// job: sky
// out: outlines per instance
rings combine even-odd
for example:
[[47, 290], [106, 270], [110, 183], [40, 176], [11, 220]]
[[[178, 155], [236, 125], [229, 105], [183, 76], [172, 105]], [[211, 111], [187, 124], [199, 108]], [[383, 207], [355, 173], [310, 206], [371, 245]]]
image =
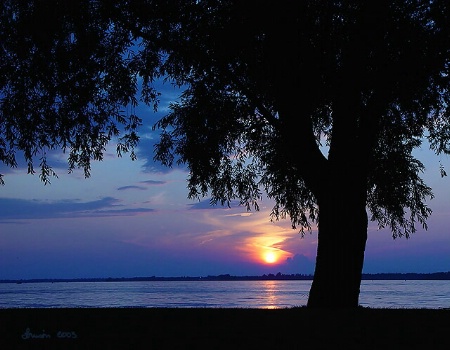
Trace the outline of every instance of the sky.
[[[5, 185], [0, 187], [0, 279], [137, 277], [152, 276], [201, 276], [227, 274], [243, 276], [281, 273], [286, 274], [313, 274], [317, 247], [317, 230], [301, 235], [298, 229], [292, 229], [289, 219], [271, 222], [269, 214], [274, 202], [264, 197], [260, 204], [260, 211], [248, 211], [236, 202], [229, 207], [210, 207], [208, 197], [199, 201], [188, 199], [187, 180], [188, 174], [184, 168], [167, 169], [153, 162], [153, 146], [159, 136], [151, 128], [155, 121], [167, 113], [167, 104], [178, 97], [179, 91], [169, 86], [163, 86], [159, 112], [155, 113], [151, 109], [140, 105], [135, 112], [145, 121], [141, 131], [141, 141], [137, 150], [138, 159], [133, 161], [127, 156], [117, 158], [114, 141], [110, 145], [102, 162], [92, 162], [91, 177], [86, 179], [79, 169], [68, 175], [66, 155], [56, 151], [50, 154], [52, 164], [58, 175], [49, 185], [44, 185], [37, 174], [29, 175], [24, 165], [12, 170], [0, 164], [0, 173], [4, 174]], [[369, 223], [369, 228], [364, 269], [364, 273], [402, 272], [417, 272], [421, 273], [450, 271], [450, 177], [441, 178], [439, 170], [440, 161], [450, 174], [450, 160], [445, 156], [435, 156], [426, 146], [414, 153], [426, 165], [425, 182], [433, 188], [435, 198], [428, 203], [433, 212], [428, 222], [428, 230], [419, 229], [409, 238], [394, 238], [388, 229], [379, 230], [376, 223]], [[351, 218], [340, 224], [351, 225]]]

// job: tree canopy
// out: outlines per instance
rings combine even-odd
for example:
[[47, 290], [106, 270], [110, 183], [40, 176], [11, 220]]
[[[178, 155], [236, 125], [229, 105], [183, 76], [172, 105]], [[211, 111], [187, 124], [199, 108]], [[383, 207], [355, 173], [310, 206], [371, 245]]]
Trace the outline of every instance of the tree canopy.
[[[412, 233], [415, 220], [424, 225], [429, 212], [423, 200], [433, 194], [419, 176], [424, 166], [410, 154], [427, 137], [436, 153], [450, 153], [448, 94], [449, 47], [447, 3], [422, 1], [369, 2], [335, 1], [275, 2], [205, 1], [81, 2], [68, 4], [57, 0], [30, 2], [4, 1], [1, 14], [1, 101], [0, 160], [8, 166], [16, 166], [15, 151], [22, 151], [30, 172], [34, 172], [33, 158], [39, 157], [42, 178], [46, 183], [53, 171], [46, 163], [46, 150], [57, 148], [69, 151], [69, 168], [82, 167], [88, 176], [91, 160], [100, 160], [107, 143], [121, 132], [117, 125], [124, 124], [126, 133], [121, 138], [117, 150], [119, 154], [134, 149], [138, 140], [136, 129], [142, 123], [138, 115], [124, 113], [124, 106], [137, 106], [138, 81], [142, 83], [142, 98], [147, 103], [157, 103], [158, 94], [152, 85], [154, 77], [167, 76], [181, 85], [188, 85], [181, 103], [173, 106], [172, 112], [157, 124], [164, 130], [155, 158], [170, 167], [174, 159], [188, 164], [191, 174], [189, 184], [190, 196], [205, 195], [211, 190], [212, 202], [225, 202], [239, 197], [244, 205], [256, 204], [262, 186], [277, 203], [272, 214], [276, 216], [290, 216], [293, 226], [308, 227], [317, 217], [316, 199], [321, 186], [319, 179], [332, 170], [335, 157], [353, 167], [355, 159], [364, 157], [368, 168], [368, 204], [373, 218], [383, 226], [390, 226], [395, 235]], [[331, 146], [328, 161], [319, 152], [319, 145], [324, 142], [329, 146], [342, 145], [344, 160]], [[341, 136], [331, 137], [340, 124], [345, 128]], [[409, 208], [410, 218], [406, 220], [404, 208]]]
[[[47, 183], [54, 171], [47, 163], [46, 153], [54, 148], [69, 152], [68, 161], [70, 170], [80, 166], [88, 177], [91, 160], [101, 160], [107, 143], [114, 137], [120, 134], [120, 125], [125, 130], [117, 147], [118, 153], [132, 151], [138, 140], [136, 130], [141, 121], [134, 113], [125, 114], [124, 107], [128, 105], [136, 106], [138, 102], [136, 97], [138, 72], [129, 56], [133, 41], [131, 33], [113, 20], [115, 5], [107, 6], [107, 2], [87, 1], [74, 2], [58, 1], [6, 1], [1, 4], [0, 37], [1, 49], [0, 76], [0, 161], [11, 167], [17, 166], [16, 152], [21, 152], [28, 165], [28, 173], [34, 173], [35, 161], [39, 160], [42, 180]], [[142, 90], [145, 102], [154, 102], [157, 93], [147, 83]]]
[[[275, 201], [274, 216], [290, 216], [293, 226], [308, 227], [317, 219], [317, 197], [328, 195], [327, 178], [336, 177], [345, 183], [348, 172], [363, 172], [367, 197], [367, 204], [375, 220], [382, 226], [389, 226], [395, 236], [414, 233], [416, 221], [425, 226], [430, 211], [424, 200], [433, 194], [420, 177], [424, 165], [411, 154], [426, 137], [435, 153], [449, 153], [449, 56], [448, 5], [444, 2], [391, 1], [387, 2], [319, 1], [293, 2], [258, 2], [258, 12], [253, 2], [214, 2], [202, 1], [194, 4], [197, 12], [180, 7], [179, 18], [165, 40], [170, 43], [164, 68], [169, 75], [190, 86], [181, 101], [157, 126], [171, 130], [164, 132], [156, 154], [157, 159], [169, 166], [177, 155], [179, 161], [188, 164], [191, 171], [190, 196], [205, 195], [210, 189], [213, 202], [240, 198], [245, 205], [258, 199], [260, 184]], [[328, 155], [323, 156], [319, 149], [322, 142], [329, 147]], [[194, 18], [185, 19], [184, 13], [200, 13]]]

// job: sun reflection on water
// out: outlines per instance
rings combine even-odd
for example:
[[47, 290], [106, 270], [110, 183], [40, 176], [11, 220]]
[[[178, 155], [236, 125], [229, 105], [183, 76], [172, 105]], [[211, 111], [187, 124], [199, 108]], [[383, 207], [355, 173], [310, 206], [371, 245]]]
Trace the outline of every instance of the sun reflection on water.
[[266, 301], [266, 306], [263, 308], [270, 309], [274, 309], [278, 308], [277, 306], [279, 303], [279, 297], [277, 296], [277, 292], [278, 290], [276, 281], [263, 281], [262, 286], [263, 284], [263, 294]]

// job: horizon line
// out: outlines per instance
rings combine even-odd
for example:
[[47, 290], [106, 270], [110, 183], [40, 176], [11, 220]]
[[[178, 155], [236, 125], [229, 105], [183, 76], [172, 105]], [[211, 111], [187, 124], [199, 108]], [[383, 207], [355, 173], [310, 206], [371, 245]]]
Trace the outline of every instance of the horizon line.
[[[27, 283], [50, 282], [109, 282], [132, 281], [217, 281], [248, 280], [313, 280], [314, 274], [283, 274], [279, 272], [277, 274], [249, 275], [233, 275], [227, 274], [200, 276], [174, 276], [166, 277], [162, 276], [130, 277], [89, 277], [67, 278], [38, 278], [16, 279], [1, 279], [0, 283]], [[427, 273], [411, 272], [403, 273], [399, 272], [367, 273], [362, 273], [362, 280], [366, 280], [370, 279], [374, 280], [450, 280], [450, 271], [442, 272], [433, 272]]]

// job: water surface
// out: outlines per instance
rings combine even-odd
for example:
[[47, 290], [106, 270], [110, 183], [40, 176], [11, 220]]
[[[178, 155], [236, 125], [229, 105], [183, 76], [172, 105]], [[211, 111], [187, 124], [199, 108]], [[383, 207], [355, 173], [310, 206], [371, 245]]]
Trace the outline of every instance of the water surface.
[[[64, 308], [73, 307], [77, 308], [92, 307], [158, 307], [181, 308], [195, 307], [222, 308], [286, 308], [306, 305], [311, 281], [124, 281], [120, 282], [47, 282], [14, 284], [16, 283], [0, 283], [0, 308]], [[361, 285], [360, 304], [365, 307], [382, 308], [450, 308], [450, 281], [416, 281], [412, 280], [400, 281], [372, 281], [364, 280]]]

